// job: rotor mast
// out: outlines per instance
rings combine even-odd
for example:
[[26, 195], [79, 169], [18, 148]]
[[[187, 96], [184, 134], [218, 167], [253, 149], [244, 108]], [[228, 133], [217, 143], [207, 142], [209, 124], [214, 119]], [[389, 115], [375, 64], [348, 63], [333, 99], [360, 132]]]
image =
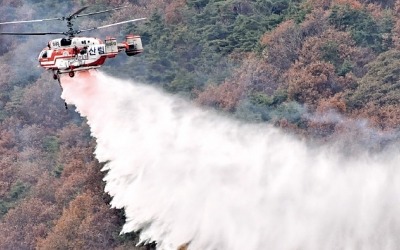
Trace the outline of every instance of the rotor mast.
[[78, 34], [78, 31], [74, 30], [73, 27], [72, 17], [68, 17], [70, 18], [66, 18], [67, 22], [68, 31], [64, 33], [67, 36], [71, 38], [75, 36], [75, 34]]
[[[72, 20], [80, 16], [77, 15], [89, 7], [87, 6], [85, 6], [74, 13], [67, 17], [63, 17], [62, 19], [67, 21], [67, 23], [68, 31], [64, 34], [70, 37], [71, 38], [75, 36], [73, 35], [80, 33], [79, 31], [73, 29], [73, 24]], [[91, 14], [90, 12], [89, 14]]]

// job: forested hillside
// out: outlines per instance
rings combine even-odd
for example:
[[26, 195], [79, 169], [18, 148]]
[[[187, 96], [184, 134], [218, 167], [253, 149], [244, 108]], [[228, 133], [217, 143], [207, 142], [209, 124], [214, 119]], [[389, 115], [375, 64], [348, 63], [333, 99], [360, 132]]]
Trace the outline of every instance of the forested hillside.
[[[380, 150], [397, 138], [396, 134], [400, 124], [400, 1], [366, 0], [157, 0], [106, 1], [101, 0], [41, 1], [2, 0], [0, 7], [0, 22], [20, 19], [25, 20], [64, 15], [87, 5], [94, 11], [125, 4], [129, 7], [117, 12], [91, 17], [78, 22], [81, 28], [147, 16], [147, 21], [89, 33], [97, 38], [112, 34], [121, 41], [127, 33], [141, 34], [145, 51], [141, 56], [132, 58], [120, 54], [116, 60], [109, 60], [101, 70], [117, 77], [128, 78], [163, 88], [167, 92], [185, 97], [200, 105], [215, 109], [245, 122], [270, 123], [307, 140], [322, 142], [326, 141], [364, 143], [368, 150]], [[0, 249], [145, 249], [150, 247], [135, 247], [136, 238], [135, 234], [119, 235], [124, 219], [124, 210], [109, 209], [110, 198], [104, 191], [102, 167], [93, 156], [95, 144], [85, 120], [73, 111], [73, 107], [65, 111], [60, 88], [49, 73], [37, 67], [36, 56], [52, 37], [22, 37], [0, 36]], [[61, 24], [47, 23], [0, 26], [0, 31], [45, 31], [64, 28]]]

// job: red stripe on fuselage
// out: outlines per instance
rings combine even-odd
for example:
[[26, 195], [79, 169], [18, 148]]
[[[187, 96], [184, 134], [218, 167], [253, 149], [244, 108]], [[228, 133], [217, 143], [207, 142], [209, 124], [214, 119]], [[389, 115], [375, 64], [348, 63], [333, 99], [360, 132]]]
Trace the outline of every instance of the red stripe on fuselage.
[[[76, 57], [71, 54], [67, 55], [69, 56], [64, 56], [62, 52], [57, 51], [56, 53], [53, 52], [51, 57], [49, 58], [40, 58], [39, 61], [41, 67], [48, 69], [57, 69], [59, 68], [55, 67], [57, 60], [62, 59], [62, 60], [73, 59]], [[104, 64], [106, 59], [107, 59], [107, 55], [101, 55], [97, 60], [93, 62], [88, 64], [84, 64], [77, 66], [77, 68], [81, 67], [94, 66], [99, 66]], [[44, 65], [44, 64], [41, 63], [48, 62], [52, 62], [50, 61], [54, 61], [53, 63]]]

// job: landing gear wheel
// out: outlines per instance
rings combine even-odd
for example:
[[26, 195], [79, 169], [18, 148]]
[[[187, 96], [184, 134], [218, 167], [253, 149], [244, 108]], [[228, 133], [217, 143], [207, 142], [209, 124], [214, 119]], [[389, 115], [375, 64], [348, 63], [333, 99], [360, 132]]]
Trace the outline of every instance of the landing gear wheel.
[[75, 76], [75, 75], [74, 71], [70, 71], [69, 74], [69, 75], [71, 78]]
[[58, 80], [58, 78], [57, 74], [54, 74], [53, 77], [54, 80]]

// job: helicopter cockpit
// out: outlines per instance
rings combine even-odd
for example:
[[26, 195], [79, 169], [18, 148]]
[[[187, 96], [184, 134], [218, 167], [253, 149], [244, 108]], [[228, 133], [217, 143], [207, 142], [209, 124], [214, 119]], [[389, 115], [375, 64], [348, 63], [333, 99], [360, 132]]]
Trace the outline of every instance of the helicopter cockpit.
[[62, 38], [60, 42], [61, 43], [61, 47], [64, 47], [71, 46], [72, 42], [72, 39], [68, 38]]
[[38, 60], [43, 59], [44, 59], [48, 58], [47, 50], [45, 49], [41, 51], [38, 57]]
[[73, 39], [69, 38], [60, 38], [52, 40], [51, 40], [48, 45], [49, 48], [52, 49], [56, 49], [62, 47], [71, 47]]
[[39, 55], [38, 58], [39, 61], [44, 61], [42, 60], [47, 61], [49, 58], [50, 60], [53, 52], [53, 50], [46, 48], [42, 50]]

